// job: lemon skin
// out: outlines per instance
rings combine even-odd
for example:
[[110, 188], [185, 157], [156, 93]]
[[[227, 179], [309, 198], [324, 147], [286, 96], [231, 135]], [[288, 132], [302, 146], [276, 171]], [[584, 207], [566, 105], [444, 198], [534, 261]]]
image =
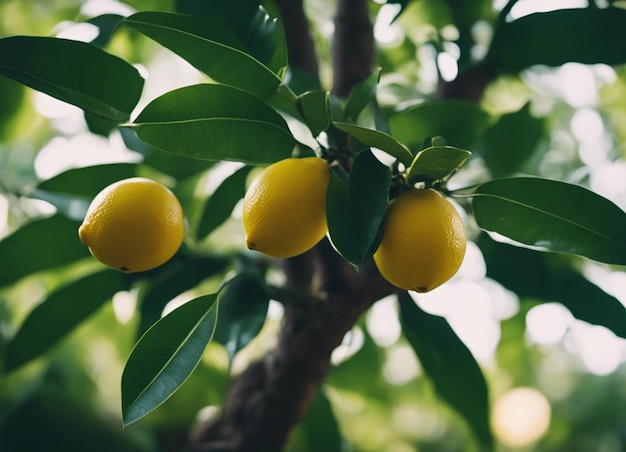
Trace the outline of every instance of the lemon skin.
[[453, 205], [437, 191], [430, 189], [410, 189], [394, 200], [389, 207], [384, 230], [380, 245], [374, 255], [374, 259], [381, 274], [392, 284], [403, 289], [424, 293], [432, 290], [449, 280], [458, 270], [465, 255], [467, 240], [463, 220]]
[[326, 192], [330, 176], [329, 164], [323, 159], [315, 157], [289, 158], [273, 164], [264, 169], [251, 184], [244, 197], [242, 220], [246, 234], [246, 244], [249, 249], [256, 250], [273, 257], [282, 258], [292, 257], [306, 252], [314, 246], [325, 236], [327, 229], [325, 207]]
[[166, 187], [150, 179], [135, 177], [116, 182], [103, 189], [92, 201], [86, 213], [85, 218], [78, 231], [79, 238], [87, 246], [94, 257], [104, 264], [128, 273], [144, 271], [160, 266], [171, 258], [181, 246], [184, 236], [184, 220], [183, 209], [174, 194]]

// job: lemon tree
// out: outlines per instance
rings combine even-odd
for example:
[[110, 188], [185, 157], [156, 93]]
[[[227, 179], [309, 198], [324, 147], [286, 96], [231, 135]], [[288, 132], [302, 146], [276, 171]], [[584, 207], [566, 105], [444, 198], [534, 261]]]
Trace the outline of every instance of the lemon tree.
[[[614, 44], [626, 40], [626, 13], [614, 4], [519, 15], [515, 0], [498, 10], [488, 0], [471, 2], [320, 2], [305, 10], [301, 2], [230, 2], [181, 0], [174, 3], [129, 1], [126, 8], [94, 17], [84, 8], [57, 27], [20, 34], [0, 25], [0, 100], [7, 99], [0, 139], [0, 191], [10, 221], [0, 227], [0, 355], [8, 383], [1, 388], [28, 388], [43, 380], [51, 394], [59, 381], [74, 381], [55, 364], [55, 352], [78, 342], [71, 355], [83, 356], [94, 388], [104, 380], [100, 356], [115, 369], [115, 384], [93, 397], [108, 413], [130, 429], [114, 428], [104, 436], [74, 425], [95, 425], [98, 417], [75, 415], [71, 435], [19, 437], [24, 419], [35, 415], [25, 389], [12, 399], [12, 410], [0, 410], [0, 450], [149, 450], [154, 445], [186, 443], [192, 450], [335, 451], [347, 441], [357, 450], [416, 450], [436, 443], [441, 450], [497, 450], [502, 440], [491, 429], [493, 399], [506, 385], [542, 383], [541, 366], [529, 365], [533, 349], [526, 345], [526, 312], [548, 303], [559, 303], [576, 319], [622, 339], [626, 338], [626, 310], [618, 298], [593, 281], [600, 272], [619, 282], [626, 264], [626, 214], [613, 185], [599, 182], [623, 171], [624, 51]], [[499, 349], [482, 362], [451, 314], [439, 316], [425, 292], [457, 297], [460, 304], [476, 294], [511, 299], [517, 310], [498, 310]], [[594, 98], [544, 96], [545, 87], [576, 69], [587, 75]], [[63, 128], [21, 93], [40, 92], [72, 106], [80, 114]], [[47, 173], [56, 144], [78, 143], [73, 164]], [[546, 432], [550, 444], [569, 450], [578, 443], [574, 433]], [[59, 31], [70, 21], [97, 34], [78, 41]], [[99, 145], [108, 149], [95, 164], [78, 158]], [[18, 175], [4, 169], [24, 161], [16, 152], [36, 155]], [[433, 428], [412, 420], [433, 417], [443, 433], [434, 439]], [[82, 337], [100, 321], [105, 325], [91, 345]], [[421, 371], [408, 375], [393, 370], [416, 361]], [[373, 407], [365, 422], [355, 414], [359, 406]], [[371, 325], [383, 318], [392, 318], [382, 334]], [[327, 34], [331, 9], [335, 20], [333, 37]], [[183, 430], [185, 439], [163, 437]]]

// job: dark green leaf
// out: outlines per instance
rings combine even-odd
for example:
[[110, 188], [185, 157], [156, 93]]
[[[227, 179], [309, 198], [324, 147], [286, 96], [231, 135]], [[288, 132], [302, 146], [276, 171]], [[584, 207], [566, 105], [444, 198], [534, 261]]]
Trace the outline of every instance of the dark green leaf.
[[138, 420], [156, 408], [172, 395], [186, 380], [198, 364], [206, 347], [212, 338], [216, 323], [216, 305], [217, 293], [197, 298], [184, 304], [155, 323], [139, 340], [128, 359], [122, 375], [122, 411], [124, 425], [128, 425]]
[[235, 2], [227, 2], [220, 0], [207, 0], [200, 2], [196, 0], [180, 0], [176, 2], [177, 12], [202, 16], [220, 24], [231, 31], [245, 47], [247, 52], [277, 74], [282, 74], [287, 64], [287, 51], [286, 42], [282, 25], [275, 19], [270, 17], [264, 8], [260, 6], [258, 0], [239, 0]]
[[241, 168], [225, 179], [209, 198], [205, 204], [203, 213], [198, 226], [197, 237], [202, 239], [228, 219], [237, 203], [245, 195], [247, 177], [253, 167], [247, 166]]
[[425, 149], [417, 153], [414, 160], [409, 169], [408, 174], [409, 184], [419, 180], [446, 180], [464, 164], [471, 154], [469, 151], [449, 146], [434, 146]]
[[386, 211], [389, 187], [391, 182], [391, 172], [389, 168], [381, 163], [368, 149], [358, 154], [354, 161], [348, 182], [344, 181], [332, 170], [326, 200], [327, 220], [331, 241], [340, 254], [355, 265], [360, 268], [365, 260], [372, 256], [378, 245], [382, 230], [382, 226]]
[[406, 144], [413, 150], [420, 150], [427, 137], [440, 136], [444, 137], [449, 145], [465, 149], [472, 149], [487, 125], [490, 116], [473, 103], [460, 100], [437, 100], [424, 102], [397, 113], [389, 118], [389, 124], [392, 135], [399, 141]]
[[523, 244], [534, 246], [557, 252], [580, 255], [602, 262], [621, 265], [626, 265], [626, 213], [610, 201], [585, 188], [567, 183], [539, 178], [522, 177], [494, 180], [480, 185], [474, 194], [473, 205], [474, 215], [479, 226], [486, 230], [499, 233]]
[[398, 159], [402, 163], [408, 167], [411, 164], [413, 157], [409, 149], [393, 137], [385, 133], [379, 131], [366, 128], [357, 125], [340, 122], [333, 122], [334, 126], [343, 131], [348, 133], [366, 145], [379, 149]]
[[224, 271], [228, 264], [226, 258], [214, 257], [189, 257], [180, 253], [163, 265], [144, 274], [146, 281], [139, 293], [140, 311], [141, 318], [137, 333], [139, 337], [151, 326], [160, 319], [164, 308], [168, 302], [183, 292], [193, 288], [203, 280]]
[[215, 333], [215, 340], [224, 346], [232, 363], [234, 355], [258, 335], [265, 322], [269, 301], [269, 295], [264, 282], [258, 275], [250, 273], [243, 273], [234, 277], [220, 292], [219, 305], [219, 317]]
[[272, 108], [256, 96], [241, 90], [223, 85], [201, 84], [181, 88], [167, 93], [149, 103], [132, 124], [137, 135], [141, 140], [158, 149], [180, 155], [209, 160], [231, 160], [254, 164], [271, 163], [289, 157], [296, 142], [283, 118]]
[[400, 307], [400, 319], [404, 334], [415, 351], [425, 371], [430, 378], [438, 395], [459, 413], [467, 422], [480, 442], [490, 446], [493, 442], [490, 428], [488, 391], [485, 379], [479, 366], [466, 346], [457, 336], [444, 318], [428, 314], [419, 308], [407, 292], [398, 296]]
[[137, 176], [138, 165], [134, 163], [115, 163], [70, 169], [51, 178], [43, 181], [37, 185], [37, 189], [49, 192], [68, 194], [76, 196], [90, 199], [94, 197], [104, 188], [112, 183], [123, 179]]
[[299, 113], [310, 130], [313, 136], [316, 136], [328, 128], [330, 124], [329, 99], [330, 94], [326, 91], [310, 91], [304, 93], [297, 98], [295, 105]]
[[0, 260], [3, 264], [0, 274], [0, 287], [10, 284], [27, 275], [70, 263], [82, 258], [90, 256], [88, 249], [80, 241], [78, 237], [78, 230], [80, 222], [70, 220], [61, 215], [54, 216], [42, 219], [34, 220], [0, 241]]
[[565, 9], [528, 15], [511, 22], [502, 22], [495, 32], [487, 58], [499, 69], [517, 72], [534, 65], [558, 66], [568, 62], [578, 62], [586, 64], [603, 63], [609, 65], [618, 65], [626, 63], [626, 47], [612, 44], [626, 41], [626, 9], [610, 7], [601, 9], [593, 8]]
[[142, 164], [158, 170], [159, 171], [172, 176], [178, 180], [184, 179], [202, 172], [211, 167], [216, 163], [215, 161], [199, 160], [195, 158], [178, 155], [160, 151], [150, 146], [139, 139], [133, 130], [129, 128], [120, 128], [119, 130], [125, 145], [130, 149], [142, 154], [143, 158]]
[[129, 285], [129, 280], [123, 273], [108, 269], [85, 277], [62, 287], [51, 294], [28, 315], [15, 336], [8, 344], [6, 352], [6, 367], [7, 371], [15, 369], [44, 353], [57, 343], [60, 339], [97, 310], [103, 303], [111, 298], [115, 293], [127, 289]]
[[85, 21], [98, 27], [100, 31], [97, 37], [90, 43], [99, 47], [103, 47], [107, 45], [111, 39], [119, 24], [125, 17], [117, 14], [103, 14], [89, 19]]
[[130, 26], [175, 52], [194, 66], [218, 82], [238, 87], [262, 97], [267, 97], [274, 93], [281, 82], [281, 78], [267, 67], [247, 53], [243, 45], [232, 32], [212, 20], [197, 16], [160, 12], [139, 12], [125, 19], [124, 23]]
[[[143, 87], [143, 80], [136, 69], [129, 63], [100, 49], [93, 45], [77, 41], [47, 37], [15, 36], [0, 39], [0, 74], [11, 78], [32, 88], [74, 105], [98, 117], [119, 123], [127, 120], [138, 101]], [[75, 67], [80, 63], [80, 71]]]
[[510, 290], [514, 291], [518, 296], [548, 302], [559, 302], [566, 306], [576, 318], [594, 324], [605, 326], [619, 336], [626, 339], [626, 309], [618, 300], [587, 280], [577, 271], [568, 265], [564, 265], [562, 256], [547, 254], [495, 241], [482, 234], [476, 242], [482, 251], [487, 267], [487, 276], [497, 281]]
[[[318, 451], [331, 452], [341, 452], [345, 450], [344, 443], [337, 420], [330, 402], [323, 389], [321, 387], [313, 399], [305, 417], [299, 425], [294, 433], [296, 444], [289, 450], [301, 452], [314, 452]], [[299, 439], [300, 443], [296, 443]]]
[[484, 151], [482, 156], [493, 175], [499, 177], [508, 175], [518, 170], [530, 157], [536, 149], [544, 133], [544, 120], [532, 116], [530, 112], [530, 104], [526, 104], [523, 108], [516, 112], [504, 115], [492, 126], [485, 131], [483, 138]]
[[343, 120], [347, 121], [351, 120], [355, 121], [359, 115], [365, 108], [375, 97], [382, 70], [380, 68], [353, 88], [350, 93], [344, 109]]

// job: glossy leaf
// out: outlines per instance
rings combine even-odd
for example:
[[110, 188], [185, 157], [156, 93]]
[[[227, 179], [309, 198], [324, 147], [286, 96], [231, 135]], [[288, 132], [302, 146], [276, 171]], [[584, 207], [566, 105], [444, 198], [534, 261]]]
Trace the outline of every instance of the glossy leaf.
[[499, 233], [523, 244], [534, 246], [556, 252], [580, 255], [602, 262], [621, 265], [626, 265], [626, 213], [610, 201], [585, 188], [567, 183], [539, 178], [522, 177], [494, 180], [481, 185], [475, 191], [472, 204], [476, 220], [479, 226], [486, 230]]
[[588, 8], [564, 9], [548, 12], [531, 14], [510, 22], [503, 22], [496, 30], [487, 57], [498, 69], [517, 72], [534, 65], [558, 66], [568, 62], [577, 62], [587, 64], [603, 63], [609, 65], [618, 65], [626, 63], [626, 49], [622, 46], [612, 44], [626, 41], [626, 9], [609, 7], [607, 8]]
[[48, 179], [42, 181], [37, 185], [37, 189], [49, 192], [68, 194], [91, 199], [97, 195], [101, 190], [110, 184], [123, 179], [137, 176], [138, 165], [134, 163], [114, 163], [70, 169]]
[[15, 369], [35, 358], [40, 356], [56, 344], [59, 340], [91, 315], [117, 292], [128, 289], [130, 280], [123, 273], [107, 269], [70, 283], [62, 287], [51, 294], [28, 315], [16, 334], [8, 344], [6, 351], [5, 363], [7, 371]]
[[158, 149], [180, 155], [209, 160], [231, 160], [254, 164], [271, 163], [289, 157], [296, 142], [283, 118], [272, 108], [256, 96], [241, 90], [223, 85], [201, 84], [181, 88], [167, 93], [148, 104], [131, 125], [141, 140]]
[[219, 317], [215, 333], [215, 340], [224, 346], [229, 356], [231, 362], [236, 354], [256, 337], [261, 330], [265, 322], [270, 298], [264, 282], [257, 274], [243, 273], [236, 276], [225, 285], [220, 294], [219, 303]]
[[[0, 75], [4, 75], [32, 88], [76, 106], [98, 117], [119, 123], [126, 121], [139, 99], [143, 86], [143, 80], [136, 69], [129, 63], [100, 49], [93, 45], [77, 41], [50, 37], [14, 36], [0, 39]], [[80, 61], [80, 70], [75, 69], [76, 63]]]
[[197, 236], [200, 240], [204, 238], [223, 223], [229, 218], [235, 206], [244, 195], [246, 190], [246, 181], [252, 167], [248, 166], [241, 168], [225, 179], [207, 200], [198, 227]]
[[472, 149], [481, 136], [489, 121], [489, 115], [471, 102], [459, 100], [437, 100], [424, 102], [401, 111], [392, 115], [389, 119], [391, 134], [399, 141], [406, 144], [413, 150], [421, 150], [423, 142], [429, 137], [440, 136], [444, 137], [449, 145], [465, 149]]
[[532, 116], [530, 112], [530, 104], [526, 104], [523, 108], [518, 111], [501, 116], [497, 122], [486, 130], [483, 136], [483, 144], [484, 150], [482, 156], [494, 177], [507, 176], [514, 172], [519, 171], [521, 167], [533, 154], [543, 136], [545, 124], [543, 119]]
[[51, 217], [34, 220], [0, 241], [0, 260], [3, 264], [0, 274], [0, 287], [13, 283], [23, 277], [34, 273], [68, 264], [91, 255], [88, 250], [80, 241], [78, 237], [78, 229], [81, 222], [70, 220], [58, 214]]
[[228, 259], [217, 256], [189, 257], [179, 253], [163, 265], [144, 274], [145, 280], [138, 295], [140, 306], [140, 320], [137, 332], [138, 337], [143, 335], [147, 329], [160, 319], [166, 304], [180, 294], [193, 288], [205, 279], [225, 271], [228, 264]]
[[408, 171], [408, 179], [410, 183], [427, 180], [433, 181], [440, 180], [445, 181], [464, 164], [471, 154], [469, 151], [449, 146], [431, 146], [417, 153]]
[[236, 2], [226, 2], [219, 0], [208, 0], [200, 2], [196, 0], [178, 0], [175, 6], [177, 12], [196, 15], [204, 17], [220, 24], [231, 31], [245, 47], [246, 51], [252, 56], [277, 74], [282, 74], [287, 64], [287, 48], [282, 24], [270, 16], [264, 8], [260, 6], [258, 0], [240, 0]]
[[621, 302], [584, 278], [579, 272], [563, 261], [563, 256], [541, 253], [525, 248], [497, 242], [482, 234], [476, 242], [479, 246], [485, 259], [488, 277], [497, 281], [520, 297], [549, 302], [559, 302], [566, 306], [576, 318], [593, 324], [602, 325], [621, 337], [626, 338], [626, 310]]
[[304, 93], [297, 98], [295, 105], [299, 113], [310, 130], [313, 136], [316, 136], [329, 127], [331, 121], [330, 116], [330, 101], [329, 99], [330, 93], [326, 91], [310, 91]]
[[407, 292], [398, 296], [400, 308], [400, 320], [404, 334], [415, 351], [426, 373], [430, 378], [438, 395], [459, 413], [472, 429], [477, 439], [485, 445], [489, 445], [493, 442], [490, 428], [488, 391], [486, 381], [478, 364], [466, 346], [457, 336], [444, 318], [429, 314], [420, 309]]
[[339, 129], [349, 134], [366, 145], [379, 149], [398, 159], [398, 160], [403, 163], [408, 167], [414, 158], [409, 149], [393, 137], [381, 131], [365, 128], [357, 125], [340, 122], [333, 122], [333, 125]]
[[365, 108], [375, 97], [376, 92], [381, 74], [381, 70], [380, 68], [364, 80], [356, 85], [351, 91], [346, 102], [344, 109], [343, 119], [348, 122], [351, 120], [356, 121], [359, 115]]
[[386, 213], [389, 187], [391, 182], [391, 172], [389, 168], [381, 163], [368, 149], [358, 154], [354, 161], [348, 181], [344, 181], [336, 172], [332, 171], [326, 199], [327, 220], [330, 239], [338, 252], [357, 267], [361, 267], [365, 260], [372, 256], [378, 245], [382, 231], [383, 220]]
[[123, 422], [126, 426], [138, 420], [156, 408], [172, 395], [186, 380], [198, 364], [206, 347], [213, 337], [217, 318], [216, 305], [217, 294], [212, 294], [197, 298], [182, 305], [154, 324], [140, 339], [131, 353], [125, 366], [122, 377], [122, 406]]
[[267, 97], [274, 93], [281, 82], [281, 78], [267, 67], [247, 53], [245, 47], [234, 34], [220, 24], [204, 17], [164, 12], [140, 12], [126, 18], [123, 22], [168, 48], [186, 60], [195, 67], [218, 82], [238, 87], [262, 97]]
[[99, 47], [103, 47], [107, 45], [116, 31], [119, 24], [125, 17], [117, 14], [103, 14], [86, 20], [85, 22], [96, 26], [99, 30], [99, 35], [94, 39], [90, 43]]

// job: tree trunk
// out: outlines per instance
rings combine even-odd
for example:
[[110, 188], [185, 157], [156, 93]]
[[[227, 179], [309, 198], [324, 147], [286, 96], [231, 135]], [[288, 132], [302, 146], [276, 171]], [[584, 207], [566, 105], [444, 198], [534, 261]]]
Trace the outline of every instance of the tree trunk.
[[[306, 413], [312, 400], [331, 367], [331, 354], [365, 311], [376, 301], [398, 291], [381, 277], [371, 259], [359, 274], [333, 250], [325, 239], [308, 253], [282, 261], [287, 278], [287, 289], [294, 294], [293, 298], [282, 299], [285, 310], [277, 345], [263, 360], [254, 363], [232, 382], [219, 419], [195, 434], [190, 449], [195, 452], [280, 452], [287, 442], [291, 431]], [[333, 47], [333, 92], [340, 97], [347, 97], [354, 85], [370, 75], [374, 62], [374, 42], [372, 26], [368, 12], [368, 0], [338, 0]], [[285, 26], [291, 65], [309, 72], [317, 79], [318, 65], [303, 8], [302, 0], [277, 0]], [[440, 86], [440, 97], [459, 97], [474, 100], [478, 99], [492, 74], [487, 68], [481, 68], [470, 76]]]

